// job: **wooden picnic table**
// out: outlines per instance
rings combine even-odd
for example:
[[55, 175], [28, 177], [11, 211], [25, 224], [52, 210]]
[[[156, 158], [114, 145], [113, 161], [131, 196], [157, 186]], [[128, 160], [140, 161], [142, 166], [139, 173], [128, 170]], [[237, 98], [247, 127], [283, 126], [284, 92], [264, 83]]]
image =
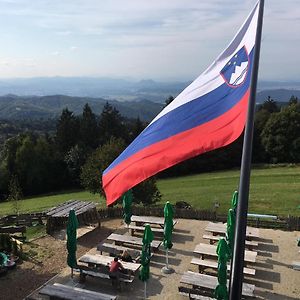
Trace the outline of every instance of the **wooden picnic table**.
[[[220, 235], [225, 235], [227, 230], [227, 227], [226, 223], [217, 223], [209, 222], [205, 229], [206, 231], [211, 232], [215, 235], [219, 234]], [[253, 227], [249, 227], [249, 225], [246, 230], [246, 236], [248, 239], [259, 238], [259, 229]]]
[[[216, 257], [218, 256], [216, 252], [217, 246], [208, 244], [201, 243], [195, 246], [194, 253], [200, 254], [203, 259], [204, 259], [205, 256]], [[253, 251], [246, 250], [245, 253], [244, 261], [248, 263], [254, 263], [256, 262], [257, 252]]]
[[[79, 258], [79, 262], [87, 263], [89, 265], [91, 264], [99, 266], [110, 266], [111, 263], [113, 259], [113, 257], [104, 255], [96, 254], [94, 255], [86, 254]], [[121, 263], [125, 269], [131, 271], [129, 272], [135, 273], [141, 266], [141, 264], [130, 262], [125, 262], [121, 260], [120, 261]]]
[[112, 243], [111, 243], [102, 242], [97, 245], [97, 250], [102, 254], [103, 252], [108, 253], [111, 255], [118, 256], [125, 251], [126, 251], [129, 253], [133, 260], [137, 261], [140, 258], [141, 252], [140, 250], [134, 249], [127, 247], [122, 246], [120, 245], [116, 245]]
[[46, 230], [47, 233], [50, 234], [54, 231], [62, 226], [62, 224], [66, 223], [70, 210], [74, 210], [80, 225], [84, 225], [93, 223], [98, 222], [100, 227], [100, 223], [98, 214], [95, 203], [89, 201], [71, 200], [50, 209], [46, 212], [47, 221]]
[[101, 293], [92, 291], [85, 289], [69, 286], [64, 285], [57, 283], [52, 284], [54, 285], [47, 285], [42, 288], [39, 292], [39, 293], [43, 295], [47, 295], [52, 299], [59, 299], [72, 300], [76, 299], [95, 300], [114, 300], [118, 297], [117, 296]]
[[[141, 246], [143, 245], [142, 238], [140, 238], [132, 236], [127, 235], [123, 235], [112, 233], [111, 235], [107, 237], [107, 240], [111, 240], [115, 242], [117, 244], [130, 244], [136, 246]], [[151, 243], [152, 250], [153, 249], [157, 251], [161, 243], [161, 241], [153, 240]]]
[[[197, 287], [201, 289], [214, 291], [217, 285], [218, 285], [218, 281], [217, 277], [212, 276], [204, 274], [188, 271], [183, 274], [183, 275], [180, 280], [180, 282], [186, 284], [194, 286], [192, 287]], [[254, 297], [254, 293], [255, 285], [250, 284], [246, 283], [243, 283], [242, 290], [242, 295], [245, 296], [250, 297]], [[229, 282], [228, 280], [227, 285], [227, 287]]]
[[[218, 269], [218, 263], [216, 260], [202, 259], [197, 258], [193, 257], [191, 261], [191, 264], [198, 265], [199, 273], [203, 273], [204, 270], [208, 268], [217, 269]], [[244, 275], [248, 275], [255, 276], [256, 271], [254, 270], [256, 269], [244, 267], [243, 269]], [[230, 272], [230, 270], [231, 266], [229, 262], [227, 265], [227, 271]]]
[[[144, 216], [141, 216], [133, 215], [131, 217], [131, 221], [136, 223], [137, 226], [141, 224], [160, 225], [158, 226], [164, 227], [164, 218], [162, 217]], [[173, 223], [174, 227], [177, 222], [177, 220], [173, 220]]]

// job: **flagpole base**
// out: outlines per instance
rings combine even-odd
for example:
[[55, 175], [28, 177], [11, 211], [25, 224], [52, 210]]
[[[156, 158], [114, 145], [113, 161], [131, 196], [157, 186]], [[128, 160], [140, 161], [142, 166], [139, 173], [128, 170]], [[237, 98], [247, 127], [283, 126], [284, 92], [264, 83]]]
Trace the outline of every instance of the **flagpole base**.
[[174, 272], [174, 269], [170, 268], [171, 267], [164, 266], [161, 270], [162, 273], [166, 274], [170, 274]]

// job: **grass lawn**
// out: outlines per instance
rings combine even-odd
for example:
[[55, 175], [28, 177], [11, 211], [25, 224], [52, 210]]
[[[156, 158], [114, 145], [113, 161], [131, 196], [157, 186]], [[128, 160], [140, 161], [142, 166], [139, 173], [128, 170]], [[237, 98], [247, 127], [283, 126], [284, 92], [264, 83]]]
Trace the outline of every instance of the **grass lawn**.
[[[300, 210], [296, 207], [300, 205], [300, 166], [292, 166], [290, 167], [270, 167], [253, 169], [251, 173], [251, 180], [249, 204], [249, 212], [253, 213], [272, 214], [283, 216], [291, 215], [296, 216], [300, 216]], [[237, 187], [239, 182], [239, 171], [222, 171], [175, 178], [158, 180], [157, 184], [159, 189], [162, 194], [162, 204], [168, 201], [174, 204], [178, 201], [185, 201], [191, 204], [194, 208], [203, 209], [213, 209], [214, 202], [219, 202], [220, 206], [217, 212], [226, 214], [230, 205], [232, 194]], [[67, 192], [59, 194], [27, 199], [21, 201], [21, 212], [35, 212], [42, 211], [71, 199], [93, 201], [99, 206], [105, 206], [105, 200], [96, 195], [83, 191], [77, 192]], [[12, 204], [7, 202], [0, 203], [0, 215], [12, 214]]]
[[[251, 173], [251, 180], [249, 200], [249, 212], [285, 216], [289, 214], [295, 216], [300, 216], [300, 209], [296, 209], [300, 202], [300, 166], [295, 167], [280, 167], [257, 169], [253, 169]], [[239, 181], [239, 171], [226, 171], [224, 172], [215, 172], [177, 178], [160, 180], [158, 182], [158, 187], [163, 195], [163, 201], [170, 201], [172, 204], [182, 200], [189, 203], [194, 207], [200, 209], [213, 209], [215, 200], [221, 204], [217, 211], [220, 213], [226, 213], [230, 205], [232, 194], [237, 189]]]

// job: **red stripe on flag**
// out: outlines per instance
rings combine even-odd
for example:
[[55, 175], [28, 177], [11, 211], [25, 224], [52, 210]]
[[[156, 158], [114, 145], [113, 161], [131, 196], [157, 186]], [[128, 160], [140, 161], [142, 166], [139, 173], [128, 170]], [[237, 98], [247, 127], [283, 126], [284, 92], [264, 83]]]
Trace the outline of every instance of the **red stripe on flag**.
[[165, 169], [185, 160], [206, 152], [228, 145], [238, 138], [244, 129], [249, 95], [249, 89], [243, 97], [234, 107], [219, 117], [192, 129], [188, 130], [145, 148], [122, 162], [103, 176], [102, 180], [107, 200], [107, 205], [111, 204], [125, 192], [139, 183], [148, 178]]

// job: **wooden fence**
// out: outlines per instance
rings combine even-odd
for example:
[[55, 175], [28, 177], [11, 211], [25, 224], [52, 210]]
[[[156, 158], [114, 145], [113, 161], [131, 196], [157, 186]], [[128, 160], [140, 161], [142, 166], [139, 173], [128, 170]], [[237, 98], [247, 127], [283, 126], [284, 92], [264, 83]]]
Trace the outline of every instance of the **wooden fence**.
[[[296, 230], [300, 231], [300, 217], [289, 216], [287, 217], [280, 217], [275, 220], [253, 219], [247, 219], [248, 226], [258, 227], [262, 228], [266, 228], [279, 229], [292, 231]], [[227, 222], [227, 215], [218, 215], [216, 212], [208, 210], [186, 209], [182, 209], [174, 208], [174, 217], [176, 218], [191, 219], [213, 221], [220, 222]], [[135, 215], [156, 216], [163, 217], [163, 206], [159, 207], [158, 206], [152, 207], [140, 207], [134, 206], [132, 209], [132, 213]], [[98, 210], [100, 220], [110, 218], [123, 218], [123, 211], [122, 207], [108, 207], [110, 208], [102, 209]]]
[[15, 225], [22, 226], [20, 225], [28, 226], [32, 226], [34, 223], [43, 224], [43, 219], [45, 218], [45, 214], [43, 213], [32, 213], [28, 214], [10, 215], [8, 215], [1, 218], [0, 219], [0, 226], [6, 226]]
[[[293, 231], [295, 230], [300, 231], [300, 217], [290, 216], [286, 217], [280, 217], [276, 220], [248, 219], [248, 225], [251, 226], [263, 228], [269, 228]], [[227, 215], [220, 215], [213, 211], [207, 210], [199, 210], [191, 208], [189, 209], [179, 209], [174, 207], [174, 218], [192, 219], [212, 221], [227, 222]], [[0, 226], [19, 225], [31, 226], [35, 222], [42, 224], [46, 217], [44, 213], [35, 213], [33, 214], [11, 215], [0, 218]], [[98, 210], [98, 215], [93, 214], [93, 216], [82, 216], [81, 224], [88, 223], [94, 223], [105, 219], [118, 218], [123, 218], [123, 211], [122, 207], [111, 207]], [[132, 214], [139, 215], [156, 216], [163, 217], [163, 206], [145, 207], [133, 206], [132, 210]], [[61, 224], [58, 224], [58, 228], [65, 226], [67, 220], [61, 220]]]

